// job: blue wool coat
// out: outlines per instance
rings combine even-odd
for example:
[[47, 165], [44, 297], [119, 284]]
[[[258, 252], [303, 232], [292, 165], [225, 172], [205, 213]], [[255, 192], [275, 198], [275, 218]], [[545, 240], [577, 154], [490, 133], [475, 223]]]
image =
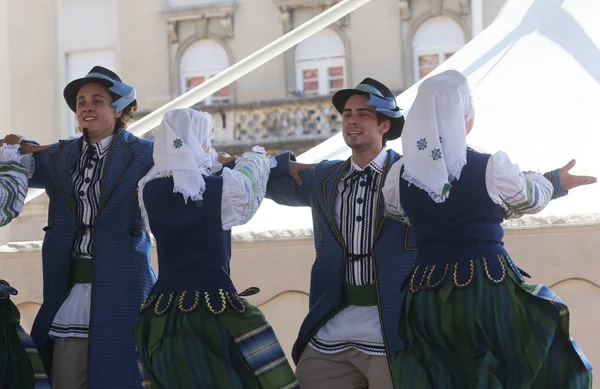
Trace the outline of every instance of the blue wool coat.
[[[273, 170], [267, 189], [267, 197], [280, 204], [295, 206], [310, 206], [312, 210], [313, 230], [316, 253], [316, 258], [312, 268], [310, 285], [309, 312], [302, 324], [292, 352], [293, 360], [297, 363], [310, 338], [324, 318], [342, 304], [344, 275], [347, 248], [341, 236], [340, 227], [335, 224], [333, 202], [342, 173], [349, 166], [350, 160], [342, 161], [324, 161], [300, 174], [304, 183], [299, 187], [289, 176], [289, 161], [295, 159], [293, 155], [284, 153], [277, 156], [278, 167]], [[398, 333], [398, 326], [402, 299], [401, 286], [412, 268], [416, 257], [414, 238], [408, 226], [384, 217], [385, 203], [379, 187], [378, 207], [373, 255], [377, 290], [383, 334], [389, 363], [396, 352], [403, 346]], [[384, 180], [392, 164], [401, 157], [392, 150], [388, 150], [384, 170]]]
[[[90, 332], [89, 373], [89, 389], [123, 389], [140, 387], [141, 382], [134, 345], [133, 331], [139, 317], [139, 308], [156, 280], [156, 276], [150, 265], [151, 241], [148, 232], [144, 230], [137, 197], [137, 182], [153, 165], [152, 152], [154, 142], [139, 138], [121, 128], [115, 135], [101, 180], [101, 194], [97, 222], [93, 230], [95, 241], [93, 257], [94, 263]], [[58, 310], [68, 295], [71, 285], [71, 258], [77, 222], [70, 173], [81, 157], [82, 137], [76, 140], [62, 141], [37, 154], [35, 173], [30, 182], [31, 187], [44, 188], [49, 198], [48, 223], [43, 243], [42, 255], [43, 263], [43, 289], [44, 301], [33, 325], [32, 336], [50, 374], [53, 342], [48, 335], [49, 328]]]

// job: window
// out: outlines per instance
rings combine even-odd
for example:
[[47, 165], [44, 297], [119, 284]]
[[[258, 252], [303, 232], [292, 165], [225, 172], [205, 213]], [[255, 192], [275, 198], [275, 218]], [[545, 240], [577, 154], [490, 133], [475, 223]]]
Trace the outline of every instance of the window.
[[[180, 63], [181, 87], [182, 93], [187, 91], [195, 87], [229, 67], [229, 60], [225, 49], [218, 43], [212, 40], [200, 40], [188, 47], [182, 56]], [[231, 86], [226, 86], [202, 102], [206, 104], [221, 103], [227, 103], [231, 101]]]
[[427, 75], [434, 69], [452, 56], [457, 51], [465, 45], [465, 39], [463, 30], [456, 22], [448, 17], [440, 16], [429, 19], [418, 28], [415, 34], [413, 43], [415, 68], [415, 80], [419, 80]]
[[296, 88], [307, 96], [322, 95], [329, 94], [344, 88], [346, 83], [345, 58], [345, 52], [343, 43], [338, 34], [330, 30], [323, 30], [302, 42], [297, 46], [295, 54], [296, 70]]
[[[103, 50], [99, 51], [72, 52], [66, 54], [66, 79], [67, 83], [75, 79], [83, 77], [95, 66], [102, 66], [116, 72], [115, 67], [115, 54], [113, 50]], [[78, 125], [75, 114], [68, 108], [68, 123], [69, 129], [68, 136], [73, 137], [78, 135]]]

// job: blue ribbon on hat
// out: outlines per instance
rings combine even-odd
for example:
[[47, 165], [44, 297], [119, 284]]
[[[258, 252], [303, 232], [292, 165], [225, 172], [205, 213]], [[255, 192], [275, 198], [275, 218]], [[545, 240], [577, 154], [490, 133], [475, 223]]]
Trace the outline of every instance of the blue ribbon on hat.
[[113, 79], [103, 74], [93, 72], [95, 73], [90, 73], [85, 77], [91, 77], [104, 79], [112, 82], [113, 86], [108, 89], [112, 92], [121, 97], [111, 104], [111, 105], [115, 110], [117, 114], [119, 113], [135, 100], [136, 100], [136, 92], [135, 88]]
[[383, 94], [376, 88], [370, 85], [366, 84], [360, 84], [354, 89], [358, 90], [374, 95], [378, 96], [382, 98], [385, 98]]
[[393, 118], [399, 118], [403, 116], [401, 109], [397, 106], [395, 98], [391, 97], [383, 98], [376, 95], [370, 94], [370, 99], [365, 104], [374, 107], [376, 112], [379, 112], [388, 117]]

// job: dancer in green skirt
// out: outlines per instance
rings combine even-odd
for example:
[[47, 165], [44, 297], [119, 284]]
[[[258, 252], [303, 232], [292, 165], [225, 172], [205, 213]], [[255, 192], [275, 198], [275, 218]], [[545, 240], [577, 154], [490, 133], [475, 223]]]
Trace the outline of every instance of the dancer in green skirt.
[[[393, 370], [395, 386], [402, 389], [515, 389], [520, 388], [559, 389], [592, 388], [592, 366], [569, 334], [569, 313], [567, 307], [549, 288], [539, 285], [527, 285], [503, 245], [502, 220], [541, 211], [555, 194], [551, 182], [539, 173], [522, 173], [503, 151], [492, 155], [480, 153], [466, 147], [466, 136], [472, 128], [474, 115], [467, 79], [458, 71], [447, 71], [423, 81], [407, 119], [402, 139], [404, 156], [391, 169], [384, 188], [387, 216], [410, 223], [416, 234], [418, 254], [414, 269], [405, 283], [406, 291], [400, 322], [400, 333], [405, 346], [394, 359]], [[575, 180], [563, 178], [563, 185], [569, 181], [578, 181], [566, 189], [595, 181], [594, 177], [579, 177]]]
[[[41, 360], [31, 338], [20, 325], [20, 314], [18, 308], [10, 299], [11, 295], [17, 295], [17, 290], [4, 280], [0, 279], [0, 389], [50, 389], [50, 384]], [[33, 158], [30, 153], [40, 151], [48, 147], [28, 144], [21, 145], [22, 137], [12, 134], [6, 136], [0, 144], [0, 226], [6, 226], [22, 212], [28, 188], [28, 178], [32, 174]]]
[[159, 129], [153, 152], [155, 165], [139, 183], [139, 197], [143, 216], [156, 238], [159, 264], [159, 277], [150, 295], [141, 307], [142, 311], [135, 335], [145, 386], [155, 389], [298, 389], [295, 376], [271, 327], [258, 309], [241, 297], [251, 292], [238, 294], [229, 276], [231, 249], [231, 227], [245, 223], [253, 216], [264, 196], [272, 162], [259, 147], [237, 159], [234, 169], [224, 168], [219, 176], [213, 174], [222, 168], [217, 154], [211, 147], [212, 129], [211, 115], [190, 109], [167, 111]]

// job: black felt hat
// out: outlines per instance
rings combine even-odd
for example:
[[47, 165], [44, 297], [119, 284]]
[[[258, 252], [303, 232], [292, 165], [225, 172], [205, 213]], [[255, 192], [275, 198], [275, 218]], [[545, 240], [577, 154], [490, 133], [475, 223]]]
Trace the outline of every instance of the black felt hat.
[[371, 78], [366, 78], [356, 88], [350, 89], [344, 89], [335, 93], [332, 98], [332, 103], [337, 110], [341, 115], [347, 101], [352, 95], [359, 94], [365, 95], [372, 98], [366, 104], [376, 107], [376, 111], [389, 118], [391, 124], [387, 139], [392, 140], [397, 138], [401, 135], [405, 120], [402, 114], [402, 110], [398, 107], [394, 96], [390, 89], [380, 82]]
[[[120, 105], [127, 103], [125, 106], [131, 105], [133, 103], [137, 106], [137, 102], [135, 98], [135, 89], [124, 84], [121, 79], [117, 74], [110, 70], [101, 66], [94, 66], [86, 76], [72, 81], [65, 87], [63, 94], [66, 101], [70, 109], [74, 112], [76, 111], [76, 104], [77, 94], [79, 90], [84, 84], [91, 83], [98, 83], [107, 87], [107, 89], [125, 99]], [[124, 107], [120, 107], [116, 112], [120, 112]]]

